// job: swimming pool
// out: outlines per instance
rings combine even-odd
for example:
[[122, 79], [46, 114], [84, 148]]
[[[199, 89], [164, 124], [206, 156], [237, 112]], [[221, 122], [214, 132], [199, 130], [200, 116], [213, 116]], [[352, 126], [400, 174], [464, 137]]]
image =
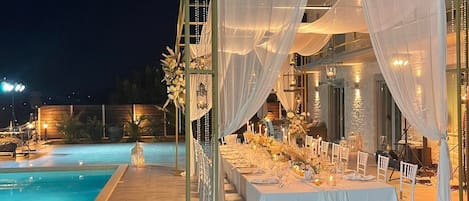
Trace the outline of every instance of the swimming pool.
[[[21, 156], [16, 160], [12, 160], [6, 156], [0, 162], [0, 168], [35, 167], [66, 166], [77, 166], [80, 160], [85, 166], [90, 165], [115, 164], [130, 164], [130, 152], [135, 143], [109, 143], [107, 144], [85, 144], [63, 145], [51, 145], [42, 147], [38, 152], [31, 155], [31, 159], [27, 160]], [[158, 143], [142, 143], [144, 150], [145, 160], [146, 164], [152, 164], [171, 167], [175, 165], [175, 142], [160, 142]], [[185, 156], [185, 145], [181, 142], [178, 147], [178, 162], [180, 168], [184, 168]]]
[[10, 169], [9, 171], [0, 173], [0, 200], [19, 201], [29, 200], [42, 201], [91, 201], [95, 199], [116, 170], [115, 168], [113, 169], [81, 169], [75, 170], [64, 168], [68, 170], [58, 170], [61, 169], [57, 167], [53, 169], [34, 170], [30, 168]]

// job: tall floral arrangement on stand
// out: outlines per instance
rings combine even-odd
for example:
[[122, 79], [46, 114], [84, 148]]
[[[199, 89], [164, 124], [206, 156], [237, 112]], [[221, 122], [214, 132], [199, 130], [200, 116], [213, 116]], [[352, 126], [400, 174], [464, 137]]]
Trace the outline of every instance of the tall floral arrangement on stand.
[[184, 108], [185, 104], [185, 88], [184, 67], [184, 63], [181, 62], [181, 55], [178, 53], [177, 55], [170, 47], [166, 47], [168, 54], [162, 53], [164, 59], [161, 60], [162, 68], [165, 74], [165, 75], [162, 81], [166, 82], [167, 87], [168, 99], [174, 103], [178, 108]]
[[300, 113], [296, 113], [292, 111], [288, 111], [290, 112], [287, 112], [287, 119], [289, 123], [288, 130], [290, 137], [296, 138], [300, 137], [304, 139], [307, 132], [309, 128], [313, 127], [313, 123], [308, 123], [307, 118], [309, 116], [308, 113], [304, 112]]

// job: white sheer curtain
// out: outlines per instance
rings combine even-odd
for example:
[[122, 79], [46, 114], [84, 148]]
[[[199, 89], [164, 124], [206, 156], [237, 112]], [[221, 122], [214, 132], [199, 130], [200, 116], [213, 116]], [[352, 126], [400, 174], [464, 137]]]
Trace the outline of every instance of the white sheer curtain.
[[[224, 136], [230, 134], [237, 129], [258, 111], [272, 89], [283, 64], [286, 60], [298, 26], [304, 13], [305, 0], [239, 0], [235, 1], [225, 0], [219, 2], [219, 90], [219, 109], [220, 135]], [[239, 32], [244, 34], [238, 35]]]
[[449, 182], [451, 175], [446, 131], [447, 127], [446, 72], [446, 35], [445, 4], [443, 0], [436, 1], [418, 0], [409, 1], [405, 0], [363, 0], [364, 11], [373, 47], [382, 73], [393, 97], [403, 114], [414, 127], [425, 136], [440, 142], [440, 153], [438, 169], [438, 189], [437, 196], [439, 201], [445, 201], [450, 200]]
[[282, 105], [285, 109], [286, 111], [290, 111], [295, 109], [295, 94], [291, 92], [285, 92], [284, 89], [288, 88], [289, 83], [284, 78], [284, 74], [288, 73], [290, 66], [290, 62], [286, 61], [283, 65], [281, 72], [278, 76], [274, 89], [275, 89], [277, 97]]

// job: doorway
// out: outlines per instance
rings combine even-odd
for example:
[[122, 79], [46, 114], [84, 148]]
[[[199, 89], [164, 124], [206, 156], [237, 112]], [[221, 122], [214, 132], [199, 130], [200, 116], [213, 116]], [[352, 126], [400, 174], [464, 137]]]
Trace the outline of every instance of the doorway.
[[376, 149], [381, 151], [385, 150], [388, 145], [394, 150], [396, 149], [396, 143], [401, 137], [401, 113], [394, 100], [386, 84], [382, 75], [378, 75], [376, 82], [376, 97], [377, 103], [376, 107], [377, 125], [377, 138]]

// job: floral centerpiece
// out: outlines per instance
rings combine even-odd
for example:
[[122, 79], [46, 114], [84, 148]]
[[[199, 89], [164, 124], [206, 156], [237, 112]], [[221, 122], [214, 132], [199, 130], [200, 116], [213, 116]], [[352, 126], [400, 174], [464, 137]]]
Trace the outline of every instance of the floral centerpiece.
[[289, 122], [288, 133], [289, 131], [290, 136], [295, 137], [300, 137], [304, 138], [309, 128], [313, 127], [313, 123], [308, 123], [307, 120], [308, 113], [304, 112], [300, 113], [296, 113], [292, 111], [288, 111], [290, 112], [287, 112], [287, 119]]
[[163, 71], [164, 71], [165, 75], [162, 81], [166, 82], [167, 87], [168, 99], [174, 101], [172, 102], [177, 106], [175, 107], [184, 108], [185, 102], [185, 90], [184, 67], [184, 63], [180, 62], [181, 57], [179, 53], [177, 55], [170, 47], [166, 47], [168, 54], [163, 53], [164, 58], [161, 62]]

